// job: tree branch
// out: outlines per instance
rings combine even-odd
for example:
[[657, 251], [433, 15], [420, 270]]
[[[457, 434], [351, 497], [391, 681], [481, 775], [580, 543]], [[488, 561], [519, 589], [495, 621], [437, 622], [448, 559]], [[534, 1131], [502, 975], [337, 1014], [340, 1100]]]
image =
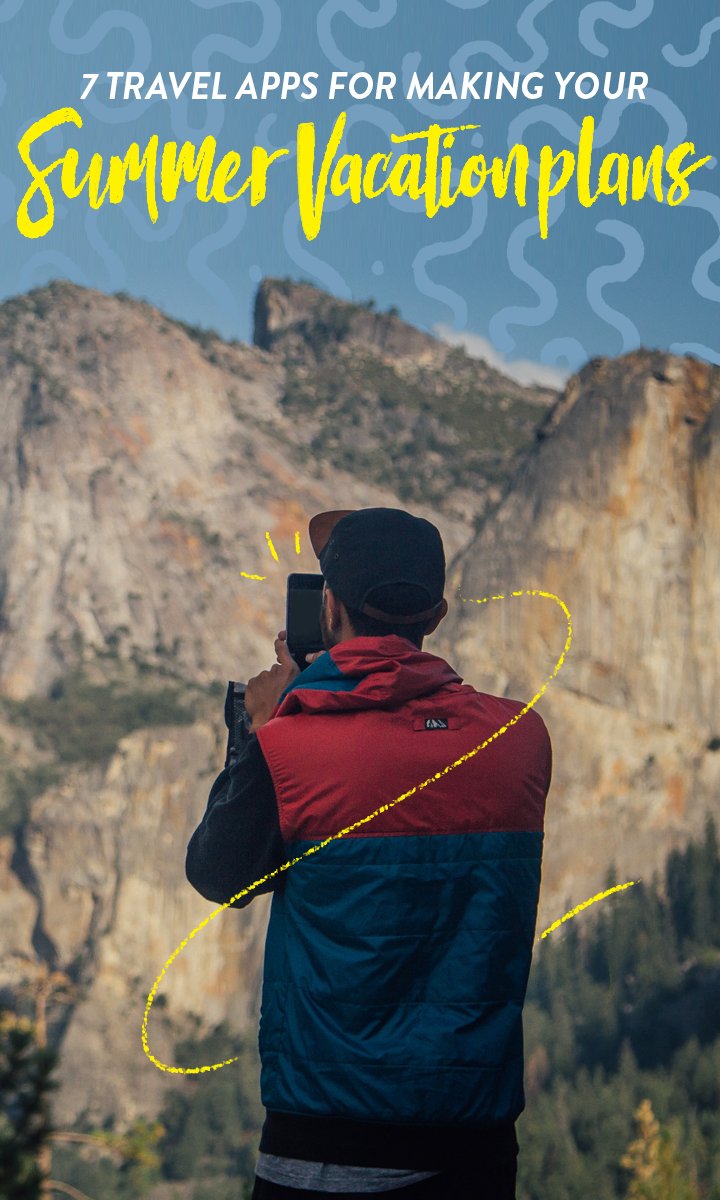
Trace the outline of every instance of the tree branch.
[[60, 1192], [72, 1198], [72, 1200], [92, 1200], [87, 1195], [71, 1185], [51, 1179], [47, 1181], [45, 1186], [49, 1192]]

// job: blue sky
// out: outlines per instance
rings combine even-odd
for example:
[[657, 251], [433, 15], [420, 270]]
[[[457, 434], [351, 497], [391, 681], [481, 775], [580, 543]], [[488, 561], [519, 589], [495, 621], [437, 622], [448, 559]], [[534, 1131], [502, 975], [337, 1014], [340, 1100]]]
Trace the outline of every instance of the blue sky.
[[[60, 201], [55, 229], [40, 241], [25, 240], [16, 230], [15, 211], [28, 181], [16, 147], [21, 132], [51, 109], [72, 104], [83, 114], [84, 130], [45, 139], [48, 157], [75, 143], [82, 152], [123, 153], [131, 140], [217, 137], [220, 149], [293, 146], [298, 121], [314, 120], [323, 139], [343, 107], [349, 114], [345, 148], [366, 153], [390, 148], [389, 133], [424, 129], [432, 122], [481, 124], [464, 153], [501, 153], [515, 141], [526, 141], [534, 158], [540, 145], [570, 146], [582, 116], [591, 113], [604, 131], [602, 149], [638, 153], [689, 138], [704, 155], [716, 151], [720, 126], [714, 82], [720, 50], [720, 21], [710, 0], [680, 6], [673, 0], [589, 0], [531, 0], [531, 4], [486, 0], [120, 0], [118, 9], [88, 0], [0, 1], [0, 212], [4, 249], [0, 293], [4, 298], [62, 276], [105, 291], [127, 290], [183, 319], [249, 341], [256, 284], [266, 274], [308, 280], [341, 297], [397, 306], [407, 321], [469, 345], [524, 378], [526, 361], [543, 364], [552, 379], [598, 354], [613, 356], [640, 345], [686, 350], [719, 362], [718, 307], [720, 300], [720, 202], [716, 167], [697, 172], [692, 199], [675, 210], [650, 198], [623, 208], [610, 198], [583, 210], [571, 196], [551, 208], [551, 235], [542, 242], [532, 210], [487, 197], [459, 203], [430, 222], [417, 205], [387, 197], [357, 206], [331, 201], [319, 238], [308, 244], [299, 228], [294, 169], [277, 169], [267, 201], [252, 210], [244, 199], [226, 207], [198, 204], [188, 190], [151, 226], [139, 194], [92, 214], [83, 201]], [[645, 70], [650, 80], [646, 102], [569, 101], [560, 106], [549, 89], [542, 101], [439, 102], [417, 107], [398, 96], [392, 101], [268, 101], [109, 103], [79, 100], [83, 72], [217, 70], [237, 85], [248, 70], [317, 70], [324, 81], [334, 69], [394, 70], [402, 82], [410, 73], [515, 70], [611, 72]]]

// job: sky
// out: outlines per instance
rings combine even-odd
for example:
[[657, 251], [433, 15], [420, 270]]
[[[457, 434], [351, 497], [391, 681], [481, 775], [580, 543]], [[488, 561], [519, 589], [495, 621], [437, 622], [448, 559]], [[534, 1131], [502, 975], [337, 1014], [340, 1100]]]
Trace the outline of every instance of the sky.
[[[340, 110], [349, 113], [343, 149], [368, 153], [389, 149], [389, 134], [426, 129], [431, 122], [481, 125], [456, 151], [461, 162], [468, 153], [500, 154], [523, 140], [536, 160], [540, 145], [574, 146], [583, 116], [594, 115], [600, 156], [612, 150], [633, 154], [691, 139], [703, 155], [717, 151], [720, 123], [716, 84], [720, 39], [716, 0], [679, 4], [674, 0], [530, 0], [250, 0], [118, 0], [118, 8], [91, 0], [0, 0], [0, 221], [4, 240], [0, 299], [29, 290], [55, 278], [147, 299], [171, 315], [244, 341], [251, 339], [253, 302], [259, 280], [269, 275], [309, 281], [341, 298], [397, 307], [406, 321], [466, 346], [523, 380], [557, 381], [595, 355], [616, 356], [643, 344], [720, 362], [720, 201], [716, 161], [693, 177], [690, 199], [675, 209], [649, 198], [624, 207], [609, 197], [584, 210], [570, 191], [551, 204], [549, 237], [541, 240], [534, 210], [482, 194], [428, 220], [419, 204], [389, 196], [357, 205], [331, 198], [319, 237], [308, 243], [300, 227], [294, 169], [278, 168], [264, 204], [198, 204], [190, 187], [151, 224], [137, 188], [119, 205], [92, 212], [85, 201], [60, 198], [53, 230], [41, 240], [21, 237], [14, 217], [29, 179], [16, 147], [29, 125], [57, 107], [76, 106], [84, 127], [47, 135], [42, 144], [45, 162], [76, 145], [84, 163], [93, 151], [123, 154], [131, 141], [216, 138], [221, 150], [294, 147], [298, 122], [314, 120], [320, 142], [327, 137]], [[81, 102], [82, 73], [135, 69], [152, 79], [157, 71], [217, 70], [238, 86], [247, 71], [317, 70], [325, 81], [332, 70], [394, 71], [400, 81], [394, 100], [315, 99], [115, 102], [96, 94]], [[541, 100], [407, 102], [401, 85], [413, 72], [518, 71], [619, 73], [642, 69], [650, 78], [645, 101], [572, 98], [561, 105], [549, 87]]]

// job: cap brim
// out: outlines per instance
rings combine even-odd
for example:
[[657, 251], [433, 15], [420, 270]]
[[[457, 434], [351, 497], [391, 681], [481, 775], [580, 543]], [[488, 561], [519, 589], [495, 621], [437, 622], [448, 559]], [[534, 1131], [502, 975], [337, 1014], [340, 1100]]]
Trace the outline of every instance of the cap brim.
[[332, 510], [315, 515], [310, 521], [308, 529], [310, 539], [314, 553], [319, 558], [328, 541], [335, 526], [341, 519], [357, 510]]

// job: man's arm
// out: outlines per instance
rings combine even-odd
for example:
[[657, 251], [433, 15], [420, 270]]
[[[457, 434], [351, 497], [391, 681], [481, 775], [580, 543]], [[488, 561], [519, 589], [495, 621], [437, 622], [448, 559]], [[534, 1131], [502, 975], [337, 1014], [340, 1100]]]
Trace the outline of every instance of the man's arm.
[[[187, 848], [186, 875], [192, 886], [205, 898], [216, 903], [224, 903], [243, 889], [276, 869], [288, 859], [280, 829], [276, 798], [271, 777], [256, 735], [249, 732], [241, 688], [231, 683], [228, 688], [225, 709], [228, 737], [225, 767], [213, 784], [204, 817], [193, 835]], [[245, 907], [259, 894], [275, 890], [284, 880], [284, 874], [274, 877], [233, 903], [232, 907]]]

